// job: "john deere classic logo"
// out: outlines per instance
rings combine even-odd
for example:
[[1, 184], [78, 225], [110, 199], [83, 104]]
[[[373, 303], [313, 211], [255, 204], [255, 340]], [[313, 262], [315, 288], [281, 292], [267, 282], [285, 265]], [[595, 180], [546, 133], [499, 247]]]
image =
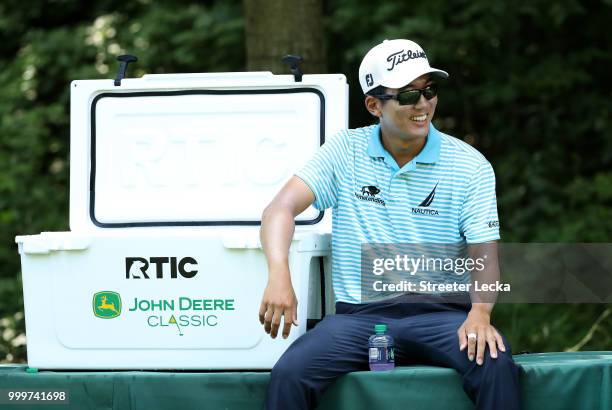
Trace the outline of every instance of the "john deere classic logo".
[[102, 291], [94, 294], [93, 299], [93, 311], [95, 316], [101, 318], [105, 319], [109, 319], [117, 317], [121, 314], [121, 298], [119, 294], [115, 292], [109, 291]]
[[[129, 296], [126, 303], [126, 308], [123, 313], [124, 319], [131, 320], [133, 324], [137, 321], [150, 328], [163, 329], [176, 329], [179, 336], [183, 336], [183, 329], [188, 328], [213, 328], [219, 325], [224, 316], [231, 317], [235, 309], [235, 299], [209, 298], [193, 298], [185, 296], [163, 299], [148, 299]], [[92, 302], [93, 312], [96, 317], [104, 319], [116, 318], [122, 314], [122, 301], [119, 293], [111, 291], [99, 291], [94, 294]]]

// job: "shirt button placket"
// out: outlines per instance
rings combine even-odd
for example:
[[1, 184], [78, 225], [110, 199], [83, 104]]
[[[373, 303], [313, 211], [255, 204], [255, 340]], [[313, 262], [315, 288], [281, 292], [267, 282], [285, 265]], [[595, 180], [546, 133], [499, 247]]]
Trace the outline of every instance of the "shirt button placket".
[[398, 176], [394, 173], [396, 172], [392, 172], [390, 177], [389, 179], [387, 191], [388, 195], [388, 200], [392, 202], [393, 200], [393, 195], [392, 197], [394, 181], [397, 177]]

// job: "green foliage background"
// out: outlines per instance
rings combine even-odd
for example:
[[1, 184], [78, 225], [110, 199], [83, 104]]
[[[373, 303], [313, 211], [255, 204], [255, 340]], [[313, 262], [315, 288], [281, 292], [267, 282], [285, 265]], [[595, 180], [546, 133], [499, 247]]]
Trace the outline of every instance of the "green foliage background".
[[[612, 20], [612, 1], [538, 0], [497, 1], [483, 0], [431, 0], [427, 2], [373, 2], [366, 0], [330, 0], [325, 2], [329, 71], [346, 73], [351, 87], [350, 119], [352, 128], [373, 122], [363, 107], [363, 100], [356, 76], [363, 53], [384, 38], [410, 38], [423, 45], [432, 64], [452, 74], [441, 91], [435, 122], [440, 129], [472, 144], [487, 156], [496, 170], [503, 241], [524, 242], [609, 242], [612, 237], [612, 163], [611, 106], [612, 38], [607, 31]], [[127, 52], [140, 57], [128, 75], [138, 77], [146, 73], [241, 71], [246, 69], [243, 9], [239, 1], [127, 1], [99, 0], [84, 2], [74, 0], [30, 1], [2, 0], [0, 8], [0, 252], [0, 360], [19, 361], [25, 358], [24, 322], [19, 259], [13, 236], [68, 228], [69, 81], [76, 79], [113, 78], [117, 69], [116, 56]], [[508, 337], [515, 351], [552, 351], [571, 349], [612, 349], [612, 323], [609, 305], [522, 305], [497, 305], [493, 321]]]

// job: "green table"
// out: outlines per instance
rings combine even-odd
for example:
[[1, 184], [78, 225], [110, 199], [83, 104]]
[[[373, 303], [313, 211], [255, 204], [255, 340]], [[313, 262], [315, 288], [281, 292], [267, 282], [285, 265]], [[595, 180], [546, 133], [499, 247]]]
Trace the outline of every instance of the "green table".
[[[105, 371], [43, 371], [28, 374], [24, 365], [0, 365], [0, 389], [60, 389], [69, 391], [69, 404], [57, 405], [40, 404], [32, 405], [12, 405], [0, 404], [0, 409], [143, 409], [170, 409], [174, 410], [193, 409], [262, 409], [269, 376], [269, 372], [201, 372]], [[469, 409], [474, 408], [461, 387], [461, 379], [454, 370], [427, 366], [398, 367], [390, 372], [357, 372], [343, 376], [325, 393], [320, 410], [401, 409]], [[515, 355], [515, 360], [521, 367], [522, 400], [524, 409], [612, 410], [612, 352], [580, 352], [576, 353], [548, 353]]]

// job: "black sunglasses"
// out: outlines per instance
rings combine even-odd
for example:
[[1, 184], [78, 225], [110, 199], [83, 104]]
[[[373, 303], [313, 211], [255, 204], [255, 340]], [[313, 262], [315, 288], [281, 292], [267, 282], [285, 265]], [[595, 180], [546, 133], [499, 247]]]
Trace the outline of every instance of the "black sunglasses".
[[399, 105], [413, 105], [417, 103], [422, 95], [429, 101], [437, 95], [437, 84], [433, 83], [424, 88], [402, 91], [397, 94], [386, 94], [374, 95], [372, 96], [382, 100], [387, 100], [394, 99], [398, 101]]

